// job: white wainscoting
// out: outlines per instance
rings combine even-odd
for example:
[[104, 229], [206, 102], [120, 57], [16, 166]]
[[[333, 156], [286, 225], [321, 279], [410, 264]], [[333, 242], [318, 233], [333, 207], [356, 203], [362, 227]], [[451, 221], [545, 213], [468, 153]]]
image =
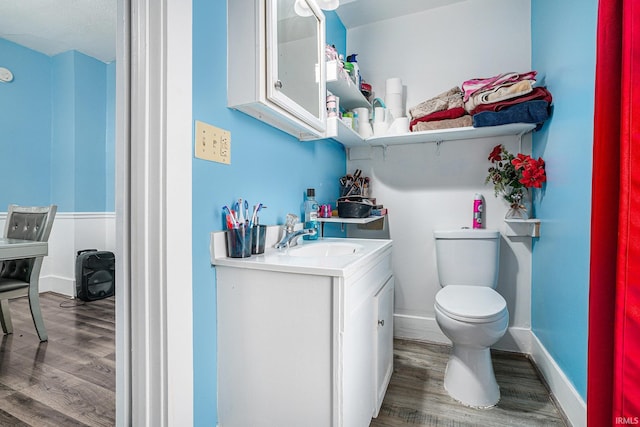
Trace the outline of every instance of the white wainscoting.
[[[41, 272], [40, 285], [40, 292], [51, 291], [72, 297], [75, 296], [75, 263], [77, 251], [84, 249], [95, 249], [115, 252], [115, 212], [57, 212], [49, 239], [49, 255], [44, 258]], [[3, 230], [6, 218], [6, 212], [0, 214], [0, 229]]]

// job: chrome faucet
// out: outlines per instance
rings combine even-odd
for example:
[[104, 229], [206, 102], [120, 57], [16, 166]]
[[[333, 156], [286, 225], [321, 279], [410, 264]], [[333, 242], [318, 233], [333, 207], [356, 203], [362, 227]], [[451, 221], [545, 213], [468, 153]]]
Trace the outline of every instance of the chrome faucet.
[[287, 214], [286, 221], [284, 228], [284, 234], [282, 238], [275, 246], [276, 249], [282, 249], [288, 247], [293, 243], [295, 244], [297, 238], [304, 235], [314, 235], [318, 232], [316, 230], [311, 228], [307, 229], [303, 229], [295, 231], [295, 225], [298, 221], [298, 217], [293, 214]]

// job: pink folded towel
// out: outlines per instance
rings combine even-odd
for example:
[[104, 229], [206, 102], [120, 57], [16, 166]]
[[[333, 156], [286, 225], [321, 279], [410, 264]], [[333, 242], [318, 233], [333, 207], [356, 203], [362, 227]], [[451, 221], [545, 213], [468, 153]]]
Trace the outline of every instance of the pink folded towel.
[[488, 104], [505, 100], [517, 97], [530, 93], [533, 89], [534, 80], [524, 80], [516, 82], [504, 84], [491, 89], [478, 92], [471, 96], [467, 102], [465, 102], [465, 109], [469, 112], [473, 111], [478, 105], [484, 104]]
[[523, 80], [535, 80], [537, 73], [536, 71], [531, 71], [524, 73], [509, 72], [488, 78], [478, 78], [467, 80], [462, 84], [463, 96], [463, 101], [467, 102], [472, 95], [477, 92], [489, 90], [493, 88], [507, 83], [520, 81]]

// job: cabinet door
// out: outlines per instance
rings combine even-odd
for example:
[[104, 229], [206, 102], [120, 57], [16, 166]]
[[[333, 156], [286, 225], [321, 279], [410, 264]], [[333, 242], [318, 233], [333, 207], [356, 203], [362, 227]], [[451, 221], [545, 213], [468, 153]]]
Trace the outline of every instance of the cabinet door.
[[266, 54], [267, 70], [267, 99], [319, 131], [324, 131], [326, 127], [326, 93], [324, 52], [325, 48], [325, 17], [313, 1], [299, 0], [267, 0], [267, 50]]
[[376, 383], [375, 390], [375, 408], [374, 417], [377, 417], [389, 382], [393, 371], [393, 319], [394, 297], [394, 280], [391, 276], [385, 284], [378, 292], [375, 296], [375, 300], [374, 307], [376, 307], [377, 318], [376, 335], [376, 348], [375, 379]]

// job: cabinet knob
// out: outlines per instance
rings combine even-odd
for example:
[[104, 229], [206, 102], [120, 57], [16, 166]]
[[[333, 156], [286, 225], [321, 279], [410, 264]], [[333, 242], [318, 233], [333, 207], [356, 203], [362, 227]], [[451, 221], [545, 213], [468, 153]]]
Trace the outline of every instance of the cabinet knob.
[[378, 325], [382, 326], [383, 328], [384, 324], [384, 319], [380, 320], [378, 320]]
[[280, 80], [276, 80], [278, 81], [275, 81], [274, 85], [277, 89], [281, 89], [283, 86], [282, 82]]

